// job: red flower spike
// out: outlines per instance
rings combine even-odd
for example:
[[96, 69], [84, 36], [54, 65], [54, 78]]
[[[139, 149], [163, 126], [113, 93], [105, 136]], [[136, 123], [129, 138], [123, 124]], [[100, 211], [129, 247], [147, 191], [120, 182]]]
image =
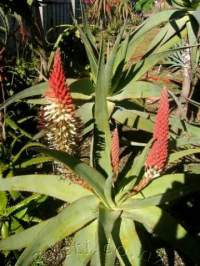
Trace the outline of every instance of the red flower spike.
[[119, 169], [119, 160], [120, 162], [119, 157], [120, 153], [119, 138], [118, 131], [117, 127], [116, 127], [113, 133], [112, 140], [111, 153], [111, 157], [113, 172], [116, 177], [117, 177]]
[[161, 92], [160, 100], [156, 118], [154, 126], [153, 135], [153, 139], [163, 138], [167, 139], [168, 137], [168, 132], [169, 128], [168, 123], [169, 111], [168, 92], [166, 88], [164, 88]]
[[157, 177], [164, 168], [166, 164], [168, 155], [168, 135], [169, 127], [168, 123], [169, 117], [169, 111], [168, 92], [166, 88], [164, 88], [161, 93], [160, 101], [158, 110], [154, 126], [153, 137], [153, 143], [150, 151], [147, 157], [145, 164], [146, 171], [145, 172], [146, 176], [150, 176], [151, 179]]
[[45, 95], [48, 98], [52, 101], [54, 101], [63, 105], [64, 106], [65, 106], [69, 113], [74, 111], [74, 105], [73, 105], [69, 87], [65, 85], [65, 78], [64, 71], [62, 66], [60, 50], [57, 50], [55, 55], [54, 60], [53, 69], [49, 79], [49, 87]]

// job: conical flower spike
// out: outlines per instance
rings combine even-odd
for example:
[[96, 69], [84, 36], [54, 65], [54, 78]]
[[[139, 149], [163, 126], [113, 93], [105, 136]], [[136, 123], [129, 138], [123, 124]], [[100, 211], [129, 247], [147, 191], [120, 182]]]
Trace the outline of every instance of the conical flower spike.
[[[49, 79], [49, 86], [45, 94], [45, 98], [48, 100], [48, 104], [44, 106], [41, 115], [41, 124], [46, 133], [45, 136], [50, 147], [51, 148], [56, 150], [63, 151], [71, 155], [75, 155], [79, 152], [80, 148], [80, 144], [81, 126], [80, 120], [75, 114], [75, 108], [72, 102], [69, 86], [65, 85], [65, 80], [64, 71], [62, 65], [60, 52], [59, 49], [56, 53], [54, 60], [53, 69]], [[60, 173], [71, 179], [74, 178], [67, 168], [65, 168], [63, 164], [59, 163], [55, 163], [56, 168], [58, 171]]]
[[119, 169], [119, 161], [120, 163], [119, 157], [120, 153], [119, 138], [118, 131], [117, 127], [116, 127], [113, 133], [112, 139], [111, 154], [112, 167], [113, 171], [114, 178], [113, 182], [114, 180], [115, 182], [118, 175]]
[[146, 175], [150, 174], [152, 179], [153, 178], [159, 175], [159, 174], [164, 168], [167, 161], [168, 153], [168, 145], [169, 119], [169, 107], [168, 96], [168, 92], [166, 88], [164, 88], [161, 93], [160, 101], [158, 110], [154, 126], [153, 137], [153, 142], [152, 146], [145, 163], [146, 173]]
[[151, 180], [159, 176], [160, 174], [164, 169], [167, 162], [168, 153], [168, 149], [169, 115], [169, 111], [168, 92], [166, 88], [164, 88], [161, 93], [160, 101], [158, 110], [154, 126], [153, 135], [153, 143], [146, 160], [145, 165], [145, 175], [138, 185], [134, 187], [134, 192], [138, 192], [142, 190]]
[[62, 105], [66, 108], [68, 112], [71, 112], [75, 110], [74, 105], [73, 105], [69, 87], [65, 84], [65, 77], [63, 67], [62, 68], [61, 55], [60, 50], [57, 50], [54, 59], [53, 70], [49, 79], [49, 87], [45, 94], [46, 97], [51, 101], [53, 101]]

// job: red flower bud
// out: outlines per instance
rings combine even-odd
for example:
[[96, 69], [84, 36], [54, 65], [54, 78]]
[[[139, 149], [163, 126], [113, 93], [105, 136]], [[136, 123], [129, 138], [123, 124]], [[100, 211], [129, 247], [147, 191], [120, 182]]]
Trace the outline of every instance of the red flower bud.
[[153, 178], [159, 175], [159, 174], [164, 168], [166, 164], [168, 155], [168, 135], [169, 127], [168, 123], [169, 117], [169, 107], [168, 96], [168, 92], [166, 88], [164, 88], [161, 93], [160, 101], [158, 110], [154, 126], [153, 135], [153, 143], [150, 151], [147, 157], [145, 164], [146, 171], [146, 175], [150, 175], [152, 179]]
[[119, 157], [120, 153], [119, 138], [118, 131], [117, 127], [116, 127], [113, 133], [112, 140], [111, 153], [111, 157], [113, 172], [115, 175], [116, 176], [118, 175], [119, 167], [119, 161], [120, 163]]

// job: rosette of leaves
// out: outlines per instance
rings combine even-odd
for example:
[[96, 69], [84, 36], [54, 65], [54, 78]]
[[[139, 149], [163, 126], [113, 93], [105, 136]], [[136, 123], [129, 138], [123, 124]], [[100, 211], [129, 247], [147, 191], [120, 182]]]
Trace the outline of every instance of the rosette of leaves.
[[[40, 193], [60, 199], [68, 203], [57, 215], [6, 239], [0, 242], [0, 250], [12, 250], [25, 248], [15, 265], [28, 266], [43, 251], [65, 237], [72, 236], [71, 244], [68, 248], [66, 258], [63, 265], [115, 265], [116, 261], [122, 265], [140, 265], [146, 262], [143, 247], [141, 225], [144, 232], [148, 232], [158, 237], [179, 251], [191, 260], [194, 264], [199, 262], [200, 256], [198, 248], [199, 244], [196, 238], [189, 235], [185, 228], [164, 209], [170, 202], [199, 188], [199, 179], [191, 176], [189, 180], [181, 173], [165, 173], [166, 162], [171, 163], [178, 158], [187, 155], [187, 152], [174, 153], [169, 156], [167, 151], [168, 143], [168, 118], [169, 114], [166, 91], [163, 95], [154, 128], [153, 142], [146, 145], [143, 151], [127, 164], [124, 170], [119, 170], [119, 152], [120, 146], [118, 142], [119, 137], [116, 129], [112, 138], [110, 133], [108, 106], [103, 88], [107, 87], [104, 72], [106, 62], [102, 52], [98, 64], [97, 87], [95, 95], [94, 117], [95, 121], [93, 151], [92, 155], [93, 167], [64, 152], [45, 149], [41, 149], [41, 151], [64, 164], [89, 185], [90, 189], [86, 189], [81, 186], [59, 176], [51, 175], [34, 175], [18, 176], [7, 179], [0, 179], [0, 190], [4, 191], [11, 190], [21, 190]], [[145, 165], [145, 176], [151, 176], [149, 180], [142, 185]], [[194, 149], [192, 153], [199, 152], [199, 149]], [[161, 155], [156, 157], [155, 152]]]

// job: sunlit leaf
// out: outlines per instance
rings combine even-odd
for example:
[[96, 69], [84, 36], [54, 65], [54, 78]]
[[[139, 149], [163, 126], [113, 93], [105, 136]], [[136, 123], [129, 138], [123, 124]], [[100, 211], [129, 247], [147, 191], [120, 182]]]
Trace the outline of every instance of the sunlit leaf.
[[91, 192], [73, 183], [61, 176], [53, 175], [26, 175], [22, 176], [18, 176], [10, 178], [0, 178], [0, 191], [26, 191], [33, 192], [50, 196], [63, 200], [67, 202], [72, 202], [80, 198], [91, 194]]

